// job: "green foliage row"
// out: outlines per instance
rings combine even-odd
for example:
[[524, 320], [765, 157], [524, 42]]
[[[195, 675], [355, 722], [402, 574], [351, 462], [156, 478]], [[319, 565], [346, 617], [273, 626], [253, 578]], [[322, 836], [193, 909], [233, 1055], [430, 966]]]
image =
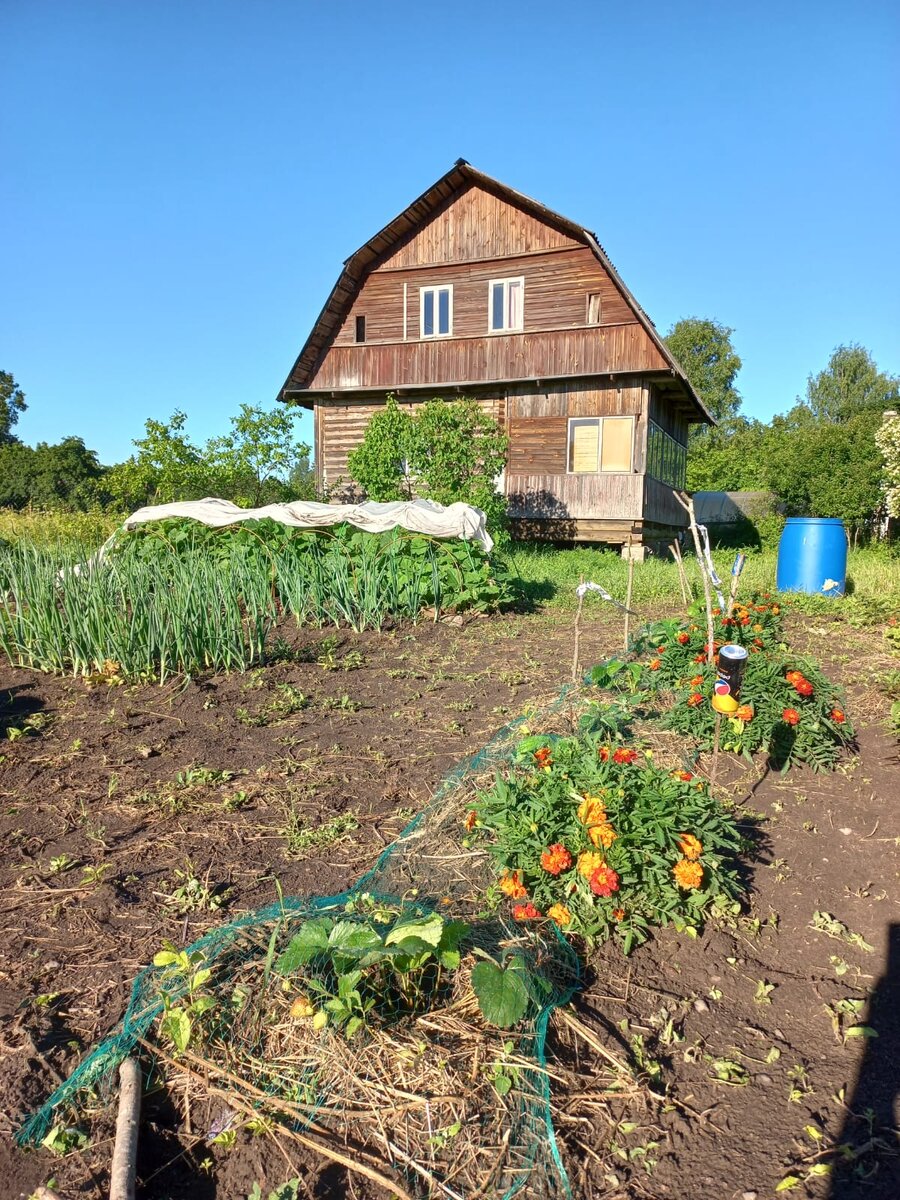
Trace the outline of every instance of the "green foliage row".
[[87, 674], [121, 673], [127, 677], [164, 679], [172, 675], [210, 670], [243, 670], [265, 661], [268, 643], [278, 621], [288, 614], [301, 624], [349, 625], [354, 629], [379, 628], [387, 621], [417, 620], [423, 609], [491, 611], [509, 600], [512, 590], [500, 564], [488, 559], [477, 545], [460, 541], [440, 541], [400, 530], [375, 536], [343, 527], [327, 532], [290, 531], [272, 521], [213, 532], [193, 522], [172, 521], [144, 527], [121, 538], [107, 560], [91, 568], [79, 568], [73, 555], [20, 543], [0, 548], [0, 649], [11, 662], [60, 673]]

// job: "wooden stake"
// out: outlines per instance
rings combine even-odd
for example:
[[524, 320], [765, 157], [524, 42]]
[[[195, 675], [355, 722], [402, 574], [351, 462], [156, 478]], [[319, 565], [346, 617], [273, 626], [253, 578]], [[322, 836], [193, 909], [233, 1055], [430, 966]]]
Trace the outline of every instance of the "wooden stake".
[[[572, 683], [578, 683], [578, 678], [580, 643], [580, 624], [584, 599], [584, 594], [579, 595], [574, 627], [574, 649], [572, 671]], [[583, 574], [580, 578], [580, 584], [584, 583]]]
[[676, 540], [670, 547], [670, 551], [678, 569], [679, 580], [683, 602], [687, 607], [690, 603], [692, 598], [679, 546]]
[[714, 627], [712, 609], [712, 599], [709, 581], [695, 517], [693, 502], [691, 497], [685, 493], [680, 493], [676, 491], [675, 496], [688, 513], [690, 527], [695, 547], [704, 592], [707, 623], [707, 662], [711, 665], [714, 660]]
[[[634, 569], [634, 560], [632, 556], [632, 535], [629, 534], [627, 546], [628, 546], [628, 568], [626, 598], [625, 604], [627, 610], [631, 609], [632, 600]], [[624, 650], [627, 652], [629, 648], [630, 636], [630, 612], [626, 610], [624, 624]]]
[[711, 786], [715, 786], [717, 773], [720, 745], [720, 736], [722, 715], [717, 709], [715, 719], [715, 731], [714, 736], [713, 759], [710, 782]]
[[135, 1190], [135, 1178], [142, 1082], [142, 1073], [138, 1059], [128, 1057], [122, 1063], [119, 1070], [121, 1086], [116, 1128], [116, 1134], [110, 1174], [109, 1200], [134, 1200]]

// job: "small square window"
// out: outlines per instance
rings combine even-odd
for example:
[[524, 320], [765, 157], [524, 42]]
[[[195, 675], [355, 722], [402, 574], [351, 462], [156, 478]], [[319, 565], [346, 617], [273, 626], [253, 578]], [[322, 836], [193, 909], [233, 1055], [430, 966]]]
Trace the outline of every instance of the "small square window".
[[519, 277], [514, 279], [498, 280], [491, 281], [489, 285], [489, 330], [493, 332], [522, 330], [524, 323], [524, 277]]
[[366, 340], [366, 319], [365, 315], [357, 315], [355, 319], [355, 341], [358, 343], [364, 343]]
[[599, 293], [589, 293], [587, 299], [587, 324], [599, 324], [601, 319], [601, 297]]
[[425, 338], [448, 336], [452, 333], [453, 289], [451, 284], [441, 287], [428, 287], [420, 289], [420, 337]]
[[568, 472], [574, 474], [605, 472], [625, 473], [632, 470], [634, 420], [632, 416], [625, 417], [581, 418], [568, 419]]

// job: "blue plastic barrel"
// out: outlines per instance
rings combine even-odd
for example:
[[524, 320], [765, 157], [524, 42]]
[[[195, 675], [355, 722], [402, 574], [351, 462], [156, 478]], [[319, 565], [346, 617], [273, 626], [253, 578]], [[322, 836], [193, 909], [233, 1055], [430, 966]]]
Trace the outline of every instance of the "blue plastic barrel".
[[788, 518], [780, 539], [777, 564], [777, 590], [831, 596], [843, 595], [845, 589], [847, 556], [847, 543], [843, 520], [834, 518]]

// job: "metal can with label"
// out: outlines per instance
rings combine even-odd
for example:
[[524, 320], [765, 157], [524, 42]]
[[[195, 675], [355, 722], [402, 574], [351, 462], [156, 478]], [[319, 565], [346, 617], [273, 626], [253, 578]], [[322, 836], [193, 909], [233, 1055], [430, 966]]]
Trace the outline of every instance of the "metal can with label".
[[717, 674], [711, 706], [717, 711], [726, 714], [733, 714], [740, 705], [740, 694], [744, 671], [749, 655], [747, 649], [735, 644], [726, 644], [719, 649], [717, 661]]

